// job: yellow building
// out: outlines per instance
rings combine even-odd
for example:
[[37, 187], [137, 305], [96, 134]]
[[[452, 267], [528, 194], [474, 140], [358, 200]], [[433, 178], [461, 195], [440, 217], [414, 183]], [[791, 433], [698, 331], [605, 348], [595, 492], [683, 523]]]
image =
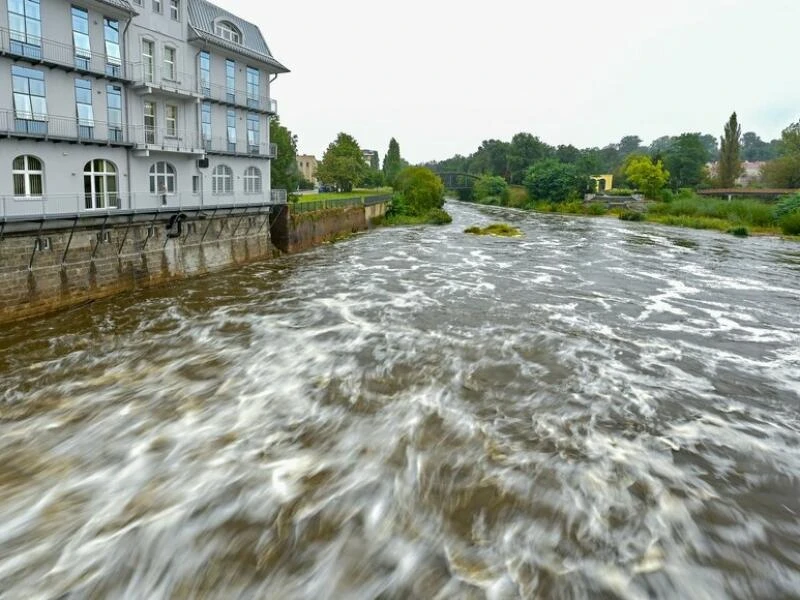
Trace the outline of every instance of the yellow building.
[[595, 182], [595, 190], [597, 193], [601, 193], [605, 191], [613, 189], [613, 174], [602, 174], [604, 175], [590, 176]]
[[304, 179], [312, 182], [316, 187], [317, 183], [316, 175], [317, 165], [317, 159], [312, 155], [297, 155], [296, 159], [298, 168]]

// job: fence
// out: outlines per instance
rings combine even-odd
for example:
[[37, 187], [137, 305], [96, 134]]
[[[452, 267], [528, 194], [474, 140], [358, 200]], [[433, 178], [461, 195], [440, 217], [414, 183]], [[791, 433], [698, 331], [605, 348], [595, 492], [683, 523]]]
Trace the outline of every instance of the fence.
[[343, 198], [336, 198], [305, 202], [295, 202], [290, 205], [292, 214], [297, 214], [325, 210], [353, 207], [360, 207], [369, 206], [389, 201], [392, 195], [385, 195], [361, 196]]

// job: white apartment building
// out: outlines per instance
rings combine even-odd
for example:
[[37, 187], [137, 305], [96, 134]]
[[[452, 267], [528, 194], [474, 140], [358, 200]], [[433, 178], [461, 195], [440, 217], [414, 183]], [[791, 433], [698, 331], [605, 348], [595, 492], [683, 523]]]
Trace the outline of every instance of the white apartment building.
[[256, 204], [285, 201], [285, 193], [271, 190], [270, 161], [277, 151], [269, 139], [269, 118], [277, 113], [277, 104], [270, 94], [270, 83], [287, 68], [274, 59], [258, 27], [204, 0], [6, 0], [0, 11], [0, 173], [0, 220], [40, 215], [93, 215], [115, 211]]

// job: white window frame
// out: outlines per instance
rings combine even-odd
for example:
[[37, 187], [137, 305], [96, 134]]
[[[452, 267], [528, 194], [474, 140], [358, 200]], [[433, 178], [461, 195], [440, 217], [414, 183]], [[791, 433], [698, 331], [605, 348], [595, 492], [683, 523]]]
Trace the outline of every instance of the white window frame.
[[212, 195], [229, 195], [233, 194], [233, 172], [231, 168], [224, 164], [220, 164], [215, 167], [212, 173]]
[[[112, 162], [105, 159], [92, 159], [85, 164], [83, 172], [85, 201], [89, 202], [92, 206], [85, 206], [86, 210], [99, 210], [113, 208], [117, 208], [119, 195], [118, 178], [118, 171], [116, 165]], [[108, 182], [112, 178], [114, 182], [114, 192], [109, 192]], [[86, 190], [85, 183], [85, 177], [90, 177], [90, 183], [89, 190]], [[102, 190], [99, 190], [97, 186], [98, 180], [102, 180]], [[96, 163], [102, 164], [102, 169], [96, 169]]]
[[164, 46], [163, 51], [163, 69], [162, 74], [163, 78], [172, 81], [177, 81], [177, 72], [176, 68], [177, 62], [177, 49], [171, 46]]
[[[178, 106], [173, 104], [165, 104], [165, 122], [166, 128], [165, 135], [169, 137], [178, 137]], [[172, 116], [169, 114], [173, 112]]]
[[240, 30], [233, 24], [227, 21], [220, 21], [215, 24], [214, 32], [216, 36], [236, 44], [242, 44], [242, 35]]
[[157, 196], [168, 195], [175, 195], [177, 188], [177, 174], [175, 168], [171, 163], [164, 161], [159, 161], [152, 164], [149, 170], [150, 188], [150, 193]]
[[169, 6], [170, 16], [173, 20], [178, 21], [180, 20], [180, 0], [169, 0]]
[[244, 170], [244, 190], [245, 194], [261, 194], [263, 190], [261, 170], [253, 165]]
[[[24, 193], [19, 194], [14, 189], [14, 195], [16, 198], [37, 199], [41, 198], [44, 193], [44, 162], [38, 157], [33, 155], [25, 154], [16, 156], [12, 161], [12, 188], [14, 188], [14, 182], [15, 176], [21, 175], [23, 178]], [[31, 193], [33, 187], [32, 182], [34, 177], [39, 177], [39, 187], [42, 193], [36, 194]], [[14, 168], [14, 164], [19, 158], [23, 158], [23, 169], [18, 169]], [[39, 165], [40, 169], [31, 168], [30, 159], [37, 161]]]
[[154, 12], [161, 14], [163, 10], [163, 7], [162, 0], [152, 0], [152, 8]]
[[[143, 81], [150, 83], [154, 82], [154, 78], [156, 51], [156, 45], [154, 41], [148, 38], [141, 38], [142, 75]], [[148, 48], [150, 52], [145, 52]]]

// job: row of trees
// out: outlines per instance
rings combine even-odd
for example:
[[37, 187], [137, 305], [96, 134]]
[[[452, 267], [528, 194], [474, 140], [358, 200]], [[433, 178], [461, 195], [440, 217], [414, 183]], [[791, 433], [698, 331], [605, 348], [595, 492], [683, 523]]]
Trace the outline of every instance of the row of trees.
[[364, 160], [362, 151], [358, 143], [353, 136], [343, 132], [338, 134], [337, 138], [329, 144], [317, 168], [316, 176], [322, 184], [332, 185], [341, 191], [348, 192], [357, 186], [378, 187], [385, 185], [394, 185], [399, 174], [409, 163], [401, 157], [399, 144], [394, 137], [390, 140], [387, 152], [384, 157], [382, 170], [378, 168], [377, 161], [367, 164]]

